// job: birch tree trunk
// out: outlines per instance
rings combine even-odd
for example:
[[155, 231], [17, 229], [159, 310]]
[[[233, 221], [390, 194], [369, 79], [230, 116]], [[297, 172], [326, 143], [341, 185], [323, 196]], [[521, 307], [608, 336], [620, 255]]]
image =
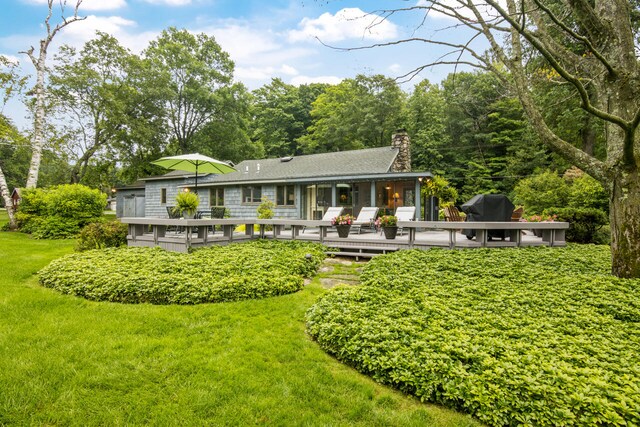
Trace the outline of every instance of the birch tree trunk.
[[48, 14], [44, 22], [47, 32], [46, 37], [40, 40], [38, 57], [34, 56], [34, 46], [30, 47], [29, 50], [20, 53], [27, 54], [33, 65], [36, 70], [36, 84], [34, 90], [35, 96], [34, 129], [31, 143], [32, 149], [32, 156], [26, 184], [26, 188], [35, 188], [37, 185], [39, 169], [41, 162], [44, 143], [44, 132], [46, 115], [45, 104], [46, 95], [45, 84], [46, 65], [47, 51], [56, 34], [62, 29], [68, 25], [76, 21], [86, 19], [78, 16], [78, 10], [83, 0], [77, 0], [73, 12], [73, 16], [69, 18], [65, 18], [64, 14], [65, 12], [66, 0], [60, 2], [62, 21], [52, 28], [50, 21], [52, 16], [54, 0], [47, 0], [48, 6]]
[[15, 230], [16, 226], [14, 214], [12, 207], [12, 200], [3, 170], [0, 167], [0, 193], [4, 201], [7, 212], [9, 219], [10, 228]]

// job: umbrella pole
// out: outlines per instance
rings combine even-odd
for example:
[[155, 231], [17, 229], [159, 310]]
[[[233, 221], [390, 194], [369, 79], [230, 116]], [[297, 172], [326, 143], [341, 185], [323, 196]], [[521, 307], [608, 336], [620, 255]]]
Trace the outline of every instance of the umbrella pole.
[[195, 194], [198, 194], [198, 187], [197, 189], [198, 181], [198, 164], [196, 163], [195, 180], [195, 191], [194, 189]]

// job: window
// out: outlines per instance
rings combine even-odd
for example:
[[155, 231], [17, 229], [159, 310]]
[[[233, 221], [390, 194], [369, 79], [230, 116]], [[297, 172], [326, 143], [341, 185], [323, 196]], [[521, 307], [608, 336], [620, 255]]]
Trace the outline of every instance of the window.
[[210, 188], [209, 193], [209, 205], [212, 206], [224, 206], [224, 188]]
[[277, 205], [282, 206], [295, 206], [295, 190], [293, 185], [284, 185], [282, 186], [277, 186], [276, 191], [276, 195]]
[[243, 203], [261, 203], [261, 187], [255, 186], [246, 186], [242, 188], [242, 199]]
[[167, 202], [167, 189], [165, 188], [161, 188], [161, 192], [160, 197], [161, 198], [160, 203], [162, 204], [166, 204]]

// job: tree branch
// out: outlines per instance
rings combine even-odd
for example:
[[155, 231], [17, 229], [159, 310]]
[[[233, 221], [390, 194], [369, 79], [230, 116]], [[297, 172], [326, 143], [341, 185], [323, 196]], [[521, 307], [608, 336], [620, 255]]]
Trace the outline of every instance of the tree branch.
[[595, 46], [591, 42], [589, 39], [576, 33], [565, 24], [547, 7], [538, 0], [533, 0], [536, 5], [549, 16], [550, 19], [565, 32], [578, 41], [584, 44], [589, 50], [602, 64], [613, 77], [617, 74], [611, 65]]
[[630, 123], [619, 117], [594, 107], [590, 101], [587, 91], [579, 78], [567, 71], [551, 53], [532, 33], [525, 29], [520, 27], [510, 14], [501, 7], [496, 0], [484, 0], [490, 5], [496, 9], [513, 27], [517, 32], [539, 52], [541, 53], [558, 74], [573, 85], [577, 90], [580, 96], [582, 109], [602, 119], [615, 124], [626, 130], [629, 129]]

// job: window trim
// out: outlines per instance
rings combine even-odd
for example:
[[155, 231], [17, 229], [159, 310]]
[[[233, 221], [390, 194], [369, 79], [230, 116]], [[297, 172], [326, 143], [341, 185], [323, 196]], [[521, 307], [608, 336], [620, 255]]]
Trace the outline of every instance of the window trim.
[[161, 188], [160, 195], [160, 204], [162, 205], [166, 205], [167, 203], [167, 188]]
[[[223, 207], [225, 206], [224, 187], [210, 187], [209, 190], [209, 207]], [[220, 198], [222, 200], [222, 204], [217, 204], [217, 202]], [[219, 197], [221, 193], [222, 197]]]
[[[262, 194], [263, 190], [262, 186], [252, 185], [243, 185], [245, 186], [241, 186], [241, 204], [244, 205], [256, 205], [261, 203], [262, 201]], [[251, 201], [246, 201], [245, 198], [245, 189], [250, 189], [251, 195]], [[255, 188], [260, 190], [260, 197], [259, 197], [256, 202], [256, 198], [254, 192]]]
[[[280, 207], [296, 207], [296, 192], [295, 185], [291, 184], [285, 184], [281, 185], [276, 185], [276, 205]], [[284, 204], [278, 203], [280, 195], [281, 189], [283, 192], [282, 196], [284, 200]], [[293, 195], [293, 200], [288, 204], [289, 199], [288, 197], [290, 194]], [[291, 192], [287, 192], [287, 188], [290, 188]]]

